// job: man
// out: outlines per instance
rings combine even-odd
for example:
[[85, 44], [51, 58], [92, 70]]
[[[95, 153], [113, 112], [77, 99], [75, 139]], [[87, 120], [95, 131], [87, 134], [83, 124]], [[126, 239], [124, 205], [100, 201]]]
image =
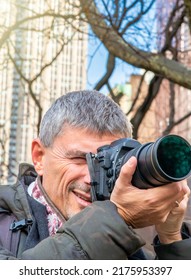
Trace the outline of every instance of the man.
[[16, 185], [12, 186], [1, 187], [0, 194], [0, 207], [13, 213], [18, 220], [25, 219], [26, 223], [21, 233], [19, 247], [15, 255], [1, 245], [0, 259], [12, 259], [16, 258], [23, 259], [146, 259], [146, 255], [141, 248], [145, 245], [143, 238], [136, 233], [133, 229], [154, 225], [158, 234], [154, 241], [154, 247], [157, 259], [191, 259], [191, 242], [189, 226], [182, 225], [190, 191], [185, 181], [170, 184], [160, 187], [142, 190], [130, 183], [136, 167], [137, 162], [135, 157], [131, 157], [121, 170], [113, 191], [109, 200], [92, 202], [90, 192], [90, 176], [86, 160], [86, 154], [90, 152], [96, 153], [98, 147], [109, 144], [118, 139], [131, 136], [131, 126], [122, 111], [113, 101], [96, 91], [81, 91], [69, 93], [57, 99], [45, 115], [41, 123], [39, 137], [32, 142], [32, 158], [37, 177], [32, 166], [21, 165], [20, 173]]

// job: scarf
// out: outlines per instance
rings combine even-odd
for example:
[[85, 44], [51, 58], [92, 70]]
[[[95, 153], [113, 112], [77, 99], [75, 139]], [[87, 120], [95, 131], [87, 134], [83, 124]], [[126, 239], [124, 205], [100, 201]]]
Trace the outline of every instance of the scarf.
[[57, 214], [52, 208], [48, 202], [47, 201], [44, 194], [43, 195], [42, 187], [39, 186], [40, 180], [38, 180], [38, 176], [35, 181], [30, 184], [28, 188], [28, 194], [32, 197], [37, 201], [42, 204], [46, 207], [47, 214], [47, 218], [49, 234], [51, 236], [55, 235], [57, 231], [62, 225], [63, 223]]

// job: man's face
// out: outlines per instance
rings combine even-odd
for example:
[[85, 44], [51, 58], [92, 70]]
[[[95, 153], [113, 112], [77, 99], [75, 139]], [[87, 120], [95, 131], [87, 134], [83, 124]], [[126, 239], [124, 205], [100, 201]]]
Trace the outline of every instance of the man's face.
[[42, 176], [42, 184], [46, 192], [53, 203], [60, 211], [67, 220], [87, 206], [91, 204], [90, 187], [90, 177], [86, 160], [86, 153], [91, 152], [96, 153], [98, 147], [108, 144], [115, 140], [119, 139], [121, 137], [108, 134], [101, 136], [95, 133], [89, 133], [85, 130], [76, 128], [66, 127], [64, 131], [63, 135], [58, 136], [55, 140], [52, 147], [48, 148], [44, 148], [40, 142], [36, 140], [33, 143], [33, 158], [34, 166], [36, 161], [35, 150], [38, 150], [37, 155], [42, 148], [41, 155], [37, 157], [41, 168], [36, 168], [38, 174]]

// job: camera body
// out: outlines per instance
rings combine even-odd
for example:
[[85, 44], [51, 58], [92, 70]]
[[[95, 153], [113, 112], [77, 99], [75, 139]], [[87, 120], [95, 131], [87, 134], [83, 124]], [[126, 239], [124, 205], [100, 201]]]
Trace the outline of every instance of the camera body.
[[191, 145], [183, 138], [176, 135], [169, 135], [158, 138], [156, 142], [150, 142], [142, 145], [140, 142], [130, 138], [122, 138], [113, 142], [109, 145], [106, 145], [98, 148], [96, 154], [88, 153], [86, 157], [91, 179], [91, 189], [92, 201], [109, 199], [115, 185], [116, 179], [118, 178], [121, 168], [128, 160], [131, 156], [135, 156], [137, 159], [137, 166], [132, 179], [132, 184], [138, 188], [145, 189], [159, 186], [173, 182], [180, 181], [190, 176], [191, 174]]

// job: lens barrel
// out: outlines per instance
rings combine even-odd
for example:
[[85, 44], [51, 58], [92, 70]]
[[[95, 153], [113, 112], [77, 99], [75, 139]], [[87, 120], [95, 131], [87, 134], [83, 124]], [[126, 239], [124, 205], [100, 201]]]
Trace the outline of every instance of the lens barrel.
[[191, 145], [183, 138], [179, 136], [175, 135], [169, 135], [158, 138], [156, 142], [144, 144], [139, 147], [134, 149], [125, 155], [122, 161], [122, 165], [133, 155], [137, 158], [138, 164], [131, 183], [140, 188], [148, 188], [163, 185], [169, 183], [183, 180], [191, 175]]

